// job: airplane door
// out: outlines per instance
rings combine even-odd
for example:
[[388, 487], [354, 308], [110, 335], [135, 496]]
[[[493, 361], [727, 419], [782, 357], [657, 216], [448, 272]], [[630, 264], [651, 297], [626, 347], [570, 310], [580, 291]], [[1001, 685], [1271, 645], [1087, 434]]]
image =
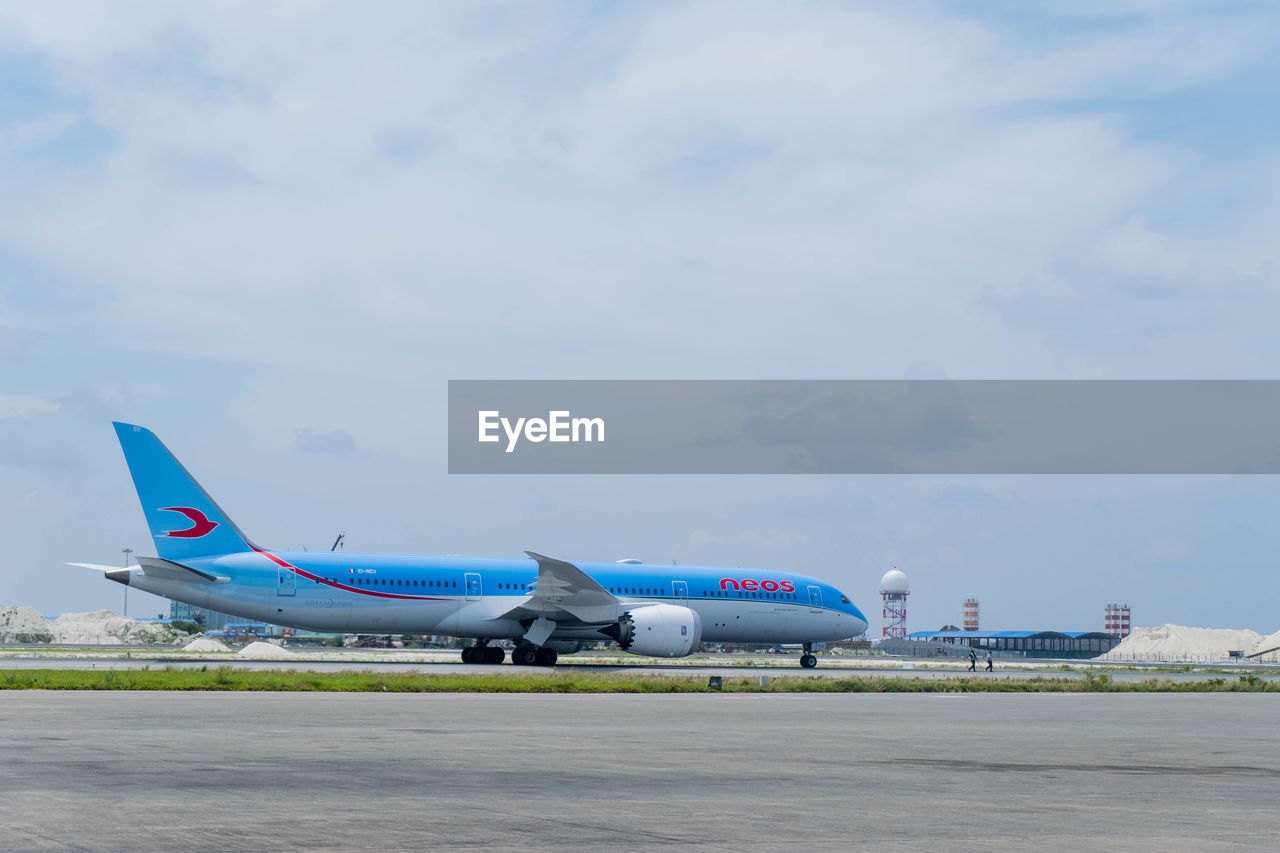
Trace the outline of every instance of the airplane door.
[[296, 592], [296, 575], [293, 571], [282, 566], [278, 566], [278, 573], [277, 592], [279, 596], [294, 596]]
[[808, 586], [809, 599], [810, 605], [810, 612], [822, 612], [822, 595], [820, 587], [816, 586]]
[[688, 586], [686, 581], [672, 581], [673, 597], [677, 599], [688, 599]]
[[481, 575], [477, 573], [467, 573], [463, 576], [465, 580], [466, 600], [478, 600], [482, 598], [482, 594]]

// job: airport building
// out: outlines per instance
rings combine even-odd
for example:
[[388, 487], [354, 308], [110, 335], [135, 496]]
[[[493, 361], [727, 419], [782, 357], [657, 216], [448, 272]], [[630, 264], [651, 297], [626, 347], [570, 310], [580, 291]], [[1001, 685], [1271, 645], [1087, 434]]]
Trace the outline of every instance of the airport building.
[[236, 618], [225, 614], [176, 601], [170, 601], [170, 620], [179, 620], [200, 623], [206, 632], [224, 630], [228, 622]]
[[1121, 642], [1121, 638], [1114, 634], [1102, 632], [1068, 632], [1017, 630], [1009, 631], [961, 631], [919, 631], [905, 635], [908, 642], [921, 644], [919, 654], [928, 655], [924, 644], [940, 644], [944, 646], [959, 646], [1009, 655], [1036, 658], [1072, 658], [1083, 659], [1096, 657], [1109, 651]]

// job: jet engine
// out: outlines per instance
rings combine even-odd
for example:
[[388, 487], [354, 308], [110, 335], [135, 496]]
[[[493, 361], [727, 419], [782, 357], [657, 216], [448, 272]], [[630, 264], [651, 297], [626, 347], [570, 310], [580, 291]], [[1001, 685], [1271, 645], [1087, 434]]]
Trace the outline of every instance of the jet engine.
[[702, 627], [699, 613], [687, 607], [669, 604], [657, 604], [635, 609], [624, 614], [618, 622], [599, 631], [617, 642], [622, 649], [632, 654], [659, 657], [684, 657], [698, 649], [701, 642]]

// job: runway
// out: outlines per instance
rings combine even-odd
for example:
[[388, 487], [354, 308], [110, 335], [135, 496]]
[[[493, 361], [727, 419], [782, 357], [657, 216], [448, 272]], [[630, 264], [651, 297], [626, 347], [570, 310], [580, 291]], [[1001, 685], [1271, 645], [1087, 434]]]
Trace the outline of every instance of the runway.
[[1267, 694], [659, 695], [220, 694], [0, 691], [0, 850], [557, 850], [572, 848], [755, 850], [938, 849], [965, 850], [1240, 850], [1269, 848], [1280, 829], [1274, 794], [1280, 787], [1280, 733], [1274, 725], [1276, 700]]
[[[744, 661], [700, 664], [669, 664], [639, 660], [623, 664], [595, 661], [588, 657], [564, 657], [556, 667], [524, 667], [511, 664], [493, 665], [458, 663], [452, 655], [429, 660], [400, 660], [374, 654], [363, 660], [339, 660], [300, 656], [294, 659], [263, 660], [230, 655], [178, 658], [172, 655], [121, 657], [0, 657], [0, 669], [55, 669], [98, 670], [179, 667], [227, 666], [250, 670], [308, 670], [318, 672], [361, 671], [447, 675], [470, 674], [500, 674], [529, 675], [554, 672], [618, 673], [639, 676], [657, 675], [704, 678], [714, 675], [737, 678], [779, 677], [814, 678], [881, 677], [891, 678], [940, 679], [963, 677], [1005, 679], [1060, 678], [1084, 681], [1087, 670], [1083, 667], [1070, 670], [1002, 664], [993, 672], [968, 673], [964, 667], [939, 668], [936, 663], [922, 660], [910, 662], [910, 666], [869, 666], [854, 660], [823, 657], [817, 669], [801, 669], [793, 658], [780, 658], [769, 665], [753, 665]], [[1249, 666], [1223, 666], [1187, 671], [1162, 671], [1119, 665], [1098, 670], [1114, 681], [1135, 682], [1153, 679], [1186, 682], [1223, 678], [1229, 681], [1246, 674], [1268, 681], [1280, 681], [1280, 671], [1273, 667]]]

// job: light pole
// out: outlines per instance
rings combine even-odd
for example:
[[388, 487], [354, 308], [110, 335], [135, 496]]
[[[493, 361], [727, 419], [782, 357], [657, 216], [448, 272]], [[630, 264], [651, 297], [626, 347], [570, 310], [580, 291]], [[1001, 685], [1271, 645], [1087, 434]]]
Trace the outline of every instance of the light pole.
[[[128, 568], [129, 556], [133, 551], [133, 549], [126, 547], [122, 549], [124, 556], [124, 568]], [[123, 616], [127, 617], [127, 597], [128, 585], [126, 582], [124, 592], [124, 609]]]

